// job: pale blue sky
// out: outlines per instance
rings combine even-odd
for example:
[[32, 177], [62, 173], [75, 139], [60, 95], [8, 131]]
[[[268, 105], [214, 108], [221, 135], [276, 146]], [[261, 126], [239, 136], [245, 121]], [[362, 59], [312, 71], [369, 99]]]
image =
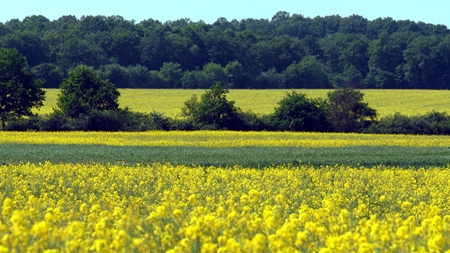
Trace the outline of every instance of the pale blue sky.
[[301, 14], [307, 17], [324, 16], [338, 14], [343, 17], [355, 14], [360, 15], [370, 20], [380, 17], [391, 17], [396, 20], [409, 20], [435, 24], [443, 24], [450, 28], [450, 0], [374, 0], [370, 1], [360, 0], [274, 0], [163, 0], [155, 1], [133, 0], [9, 0], [0, 0], [0, 23], [15, 18], [22, 20], [27, 16], [34, 15], [42, 15], [52, 20], [57, 19], [63, 15], [75, 15], [78, 19], [83, 15], [119, 15], [128, 20], [134, 19], [138, 22], [150, 18], [156, 19], [162, 22], [182, 18], [189, 18], [193, 21], [203, 20], [207, 23], [212, 23], [220, 17], [225, 17], [230, 21], [234, 19], [240, 20], [246, 18], [258, 18], [270, 19], [278, 11], [286, 11], [292, 14]]

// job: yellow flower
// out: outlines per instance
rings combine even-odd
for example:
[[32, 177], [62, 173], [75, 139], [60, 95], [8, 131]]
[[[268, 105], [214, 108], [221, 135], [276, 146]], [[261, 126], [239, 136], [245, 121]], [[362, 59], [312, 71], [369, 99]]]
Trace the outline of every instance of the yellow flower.
[[410, 236], [410, 232], [408, 227], [404, 226], [400, 226], [397, 230], [396, 234], [399, 238], [404, 239], [408, 239]]
[[10, 252], [9, 248], [2, 245], [0, 245], [0, 253], [6, 253]]
[[428, 240], [427, 243], [428, 248], [430, 252], [441, 252], [444, 245], [444, 240], [442, 236], [442, 234], [438, 234]]
[[406, 201], [402, 203], [401, 208], [405, 210], [410, 210], [412, 206], [412, 203], [408, 201]]
[[2, 215], [3, 217], [7, 217], [11, 215], [12, 214], [13, 206], [13, 202], [11, 198], [8, 197], [4, 199], [2, 209]]
[[49, 229], [48, 225], [46, 221], [40, 221], [42, 222], [35, 223], [32, 228], [31, 231], [32, 234], [39, 236], [44, 239], [46, 239], [49, 231]]
[[227, 240], [226, 246], [227, 252], [236, 253], [242, 252], [241, 251], [240, 244], [237, 242], [232, 238], [231, 238]]
[[91, 247], [90, 248], [91, 251], [102, 252], [109, 252], [109, 247], [108, 249], [107, 241], [104, 239], [95, 239]]
[[267, 240], [266, 236], [260, 233], [257, 233], [253, 238], [251, 242], [252, 248], [252, 252], [266, 252], [267, 250]]
[[217, 252], [217, 244], [211, 243], [204, 243], [202, 246], [201, 252], [204, 253], [213, 253]]

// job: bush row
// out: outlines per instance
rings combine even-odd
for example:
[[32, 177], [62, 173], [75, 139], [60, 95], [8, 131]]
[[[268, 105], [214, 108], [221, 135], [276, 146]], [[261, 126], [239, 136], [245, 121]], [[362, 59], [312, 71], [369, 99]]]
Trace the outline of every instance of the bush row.
[[423, 115], [408, 116], [398, 113], [382, 118], [378, 121], [370, 125], [364, 132], [373, 133], [400, 134], [414, 134], [437, 135], [446, 135], [450, 134], [450, 116], [445, 112], [439, 112], [433, 111]]
[[[279, 122], [271, 115], [259, 115], [249, 112], [240, 112], [238, 117], [232, 127], [224, 128], [217, 124], [213, 124], [197, 123], [189, 119], [174, 119], [167, 117], [162, 113], [153, 111], [147, 114], [132, 111], [126, 108], [113, 111], [98, 111], [94, 110], [87, 114], [80, 115], [76, 118], [67, 118], [63, 113], [56, 111], [49, 115], [39, 116], [34, 116], [27, 118], [16, 119], [10, 122], [6, 125], [4, 130], [9, 131], [127, 131], [172, 130], [225, 130], [223, 129], [246, 131], [286, 131], [285, 126]], [[450, 116], [445, 112], [437, 112], [433, 111], [423, 115], [408, 116], [398, 113], [384, 117], [355, 132], [369, 133], [390, 134], [413, 134], [436, 135], [446, 135], [450, 134]], [[331, 128], [327, 128], [327, 131], [336, 132], [336, 129]]]

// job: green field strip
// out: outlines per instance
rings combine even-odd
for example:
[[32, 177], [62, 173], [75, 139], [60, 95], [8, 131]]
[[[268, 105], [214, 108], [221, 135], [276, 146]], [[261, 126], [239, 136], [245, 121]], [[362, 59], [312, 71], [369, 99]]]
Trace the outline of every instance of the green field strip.
[[243, 147], [221, 148], [195, 147], [150, 147], [128, 146], [84, 145], [47, 145], [1, 144], [0, 149], [0, 164], [19, 163], [43, 163], [47, 161], [54, 163], [88, 163], [92, 162], [116, 164], [123, 163], [132, 165], [137, 164], [168, 163], [189, 165], [193, 164], [209, 166], [231, 166], [238, 164], [246, 166], [259, 167], [292, 163], [297, 164], [311, 164], [315, 166], [342, 164], [352, 166], [364, 166], [371, 167], [382, 164], [388, 166], [398, 166], [406, 168], [411, 167], [445, 166], [450, 163], [450, 149], [446, 147], [406, 147], [384, 146], [359, 146], [335, 148], [309, 148], [287, 147]]

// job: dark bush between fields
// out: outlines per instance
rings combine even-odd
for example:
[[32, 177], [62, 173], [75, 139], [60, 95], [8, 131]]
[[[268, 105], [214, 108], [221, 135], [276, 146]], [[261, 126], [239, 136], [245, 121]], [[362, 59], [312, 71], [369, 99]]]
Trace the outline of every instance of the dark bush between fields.
[[[127, 109], [121, 109], [114, 111], [93, 111], [88, 114], [80, 115], [76, 118], [67, 118], [60, 112], [56, 111], [49, 115], [28, 117], [8, 122], [4, 130], [9, 131], [123, 131], [176, 130], [226, 130], [217, 125], [211, 125], [195, 123], [187, 119], [172, 119], [159, 112], [143, 113], [134, 112]], [[445, 112], [436, 112], [434, 111], [423, 115], [408, 116], [397, 113], [382, 118], [359, 131], [365, 133], [396, 134], [450, 135], [450, 116]], [[279, 124], [272, 115], [263, 115], [261, 116], [251, 112], [239, 112], [239, 121], [234, 128], [227, 130], [254, 131], [285, 131], [285, 129], [278, 129]]]
[[127, 109], [121, 109], [117, 110], [101, 111], [94, 110], [87, 114], [81, 114], [74, 118], [68, 118], [61, 111], [56, 111], [51, 114], [42, 116], [35, 116], [15, 120], [8, 123], [4, 130], [15, 131], [137, 131], [160, 130], [171, 130], [173, 123], [171, 119], [158, 112], [152, 112], [148, 114], [133, 112]]
[[372, 124], [364, 130], [364, 132], [373, 133], [398, 134], [413, 134], [436, 135], [446, 135], [450, 134], [450, 116], [445, 112], [437, 112], [433, 111], [424, 115], [408, 116], [397, 113], [380, 119], [379, 121]]

